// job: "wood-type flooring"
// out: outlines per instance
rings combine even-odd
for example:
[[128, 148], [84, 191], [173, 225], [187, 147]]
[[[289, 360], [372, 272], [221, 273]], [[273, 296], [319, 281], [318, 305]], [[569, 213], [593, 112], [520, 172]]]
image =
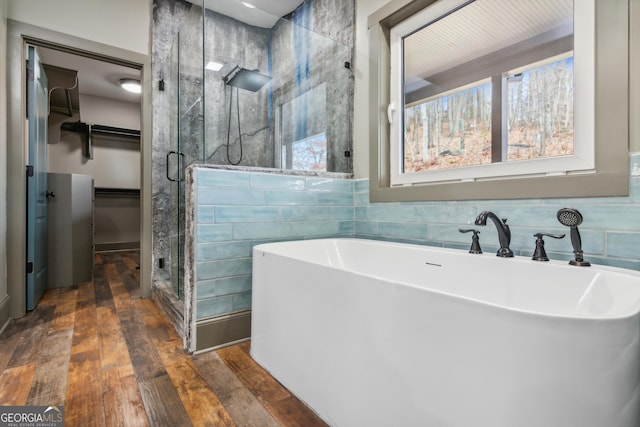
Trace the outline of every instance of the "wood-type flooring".
[[138, 263], [140, 253], [133, 251], [97, 254], [93, 281], [68, 288], [48, 290], [34, 311], [10, 323], [0, 336], [0, 406], [27, 405], [64, 406], [65, 426], [256, 426], [326, 426], [323, 421], [250, 358], [248, 342], [215, 351], [191, 356], [182, 351], [182, 340], [151, 299], [140, 299]]

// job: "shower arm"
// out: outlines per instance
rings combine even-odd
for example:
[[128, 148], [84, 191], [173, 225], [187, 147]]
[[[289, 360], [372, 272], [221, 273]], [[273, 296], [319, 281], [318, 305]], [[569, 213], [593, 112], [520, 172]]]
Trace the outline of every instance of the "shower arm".
[[224, 80], [225, 84], [229, 84], [229, 82], [232, 78], [240, 69], [240, 68], [237, 64], [230, 72], [223, 76], [223, 82]]

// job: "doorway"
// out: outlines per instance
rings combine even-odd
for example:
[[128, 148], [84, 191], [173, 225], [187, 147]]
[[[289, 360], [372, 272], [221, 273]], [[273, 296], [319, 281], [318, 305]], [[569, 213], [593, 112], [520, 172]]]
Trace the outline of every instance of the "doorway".
[[[50, 82], [48, 164], [50, 181], [48, 192], [55, 195], [49, 199], [48, 210], [57, 221], [54, 227], [49, 227], [49, 288], [63, 287], [91, 280], [94, 248], [97, 253], [140, 249], [140, 94], [126, 91], [119, 83], [140, 82], [141, 70], [42, 46], [39, 51]], [[91, 190], [82, 192], [74, 187], [85, 188], [87, 179]], [[60, 198], [66, 188], [73, 197]], [[69, 213], [73, 218], [73, 224], [68, 224]]]
[[[26, 73], [24, 68], [26, 44], [33, 45], [43, 52], [43, 62], [56, 67], [72, 69], [72, 63], [66, 58], [61, 63], [48, 57], [48, 53], [72, 57], [79, 61], [92, 61], [98, 70], [105, 72], [115, 66], [124, 68], [130, 76], [122, 75], [117, 79], [134, 76], [144, 84], [145, 77], [150, 80], [150, 60], [148, 56], [57, 33], [37, 27], [8, 20], [7, 31], [7, 60], [8, 99], [13, 100], [8, 107], [8, 141], [23, 141], [8, 146], [7, 199], [11, 201], [7, 207], [7, 259], [8, 290], [10, 301], [10, 317], [20, 317], [26, 313], [26, 222], [26, 175], [24, 171], [27, 164], [26, 148], [28, 148], [24, 126], [26, 97], [25, 90]], [[145, 202], [144, 186], [151, 184], [144, 177], [146, 172], [150, 177], [150, 170], [142, 167], [150, 164], [150, 150], [145, 148], [144, 134], [150, 135], [150, 101], [145, 102], [144, 90], [135, 104], [137, 126], [126, 125], [123, 129], [136, 128], [138, 142], [134, 143], [121, 135], [105, 137], [93, 135], [88, 145], [83, 135], [74, 135], [74, 131], [62, 129], [62, 120], [50, 120], [49, 130], [58, 129], [53, 132], [58, 141], [51, 141], [47, 146], [61, 152], [49, 155], [48, 171], [91, 175], [94, 179], [94, 187], [107, 189], [111, 198], [114, 190], [122, 191], [116, 196], [136, 200], [134, 204], [130, 200], [117, 204], [117, 208], [134, 205], [129, 211], [126, 222], [129, 227], [124, 233], [136, 234], [136, 238], [127, 238], [126, 249], [136, 243], [144, 260], [150, 245], [150, 227], [141, 217], [150, 217], [150, 203]], [[100, 107], [97, 98], [105, 98], [107, 104], [129, 103], [104, 96], [89, 93], [79, 96], [89, 108], [83, 109], [82, 101], [77, 112], [73, 111], [66, 122], [104, 126], [104, 128], [115, 128], [112, 115], [103, 112], [95, 113], [100, 119], [95, 121], [87, 111]], [[106, 181], [107, 171], [118, 180], [135, 175], [137, 181], [135, 185], [121, 185]], [[129, 154], [127, 161], [105, 157], [105, 153], [113, 152], [127, 144], [130, 148], [122, 150]], [[150, 256], [148, 261], [141, 262], [141, 277], [149, 275]], [[142, 296], [150, 296], [150, 280], [143, 280]], [[116, 89], [120, 89], [113, 82], [117, 77], [114, 72], [108, 75], [110, 84]], [[60, 158], [73, 159], [74, 169], [64, 162], [58, 163]], [[96, 160], [98, 155], [104, 160], [98, 168]], [[134, 220], [130, 215], [132, 211], [136, 212]], [[102, 172], [90, 171], [92, 167]]]

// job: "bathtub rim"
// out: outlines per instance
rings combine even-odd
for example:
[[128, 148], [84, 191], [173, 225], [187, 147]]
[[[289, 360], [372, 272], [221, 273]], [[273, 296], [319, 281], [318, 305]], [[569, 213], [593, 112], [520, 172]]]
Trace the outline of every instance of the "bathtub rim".
[[[522, 315], [560, 319], [564, 320], [600, 322], [625, 321], [640, 315], [640, 298], [626, 309], [615, 313], [609, 313], [603, 316], [594, 315], [562, 314], [522, 309], [453, 293], [431, 288], [426, 288], [407, 282], [386, 278], [382, 279], [374, 275], [359, 271], [358, 272], [334, 266], [297, 258], [290, 253], [286, 254], [269, 252], [268, 248], [273, 245], [292, 244], [306, 242], [337, 241], [358, 241], [379, 244], [383, 246], [406, 246], [424, 250], [432, 250], [439, 252], [461, 254], [469, 254], [466, 250], [460, 249], [372, 239], [358, 238], [320, 238], [316, 239], [305, 239], [263, 243], [253, 247], [252, 254], [255, 263], [257, 251], [262, 252], [311, 265], [317, 265], [350, 274], [359, 275], [377, 280], [383, 280], [398, 286], [406, 286], [421, 291], [435, 293], [449, 298], [460, 299], [477, 305], [486, 306]], [[621, 274], [638, 278], [640, 287], [640, 271], [633, 270], [597, 264], [593, 264], [589, 267], [581, 267], [569, 266], [568, 262], [559, 260], [549, 260], [543, 264], [554, 265], [570, 268], [587, 268]], [[536, 262], [525, 256], [516, 255], [512, 258], [506, 258], [505, 262], [516, 260], [523, 262]], [[484, 253], [471, 256], [481, 256], [489, 258], [492, 254]]]

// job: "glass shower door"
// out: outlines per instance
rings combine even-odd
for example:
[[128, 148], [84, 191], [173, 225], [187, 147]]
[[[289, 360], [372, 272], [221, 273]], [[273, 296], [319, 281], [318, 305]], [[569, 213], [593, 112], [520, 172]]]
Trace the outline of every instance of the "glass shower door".
[[168, 150], [165, 155], [166, 177], [168, 183], [169, 203], [167, 220], [169, 233], [168, 237], [169, 253], [168, 267], [172, 291], [182, 299], [184, 276], [185, 214], [185, 170], [191, 164], [202, 161], [203, 131], [203, 107], [202, 103], [203, 77], [202, 59], [199, 61], [193, 58], [202, 58], [203, 34], [202, 27], [203, 13], [202, 8], [194, 0], [192, 7], [175, 39], [171, 54], [171, 74], [169, 80], [169, 96], [176, 101], [171, 103], [171, 121]]
[[[165, 261], [169, 274], [169, 282], [174, 293], [180, 298], [182, 297], [183, 281], [183, 250], [181, 244], [184, 240], [184, 225], [181, 213], [184, 207], [183, 187], [182, 186], [184, 157], [181, 152], [180, 135], [180, 102], [172, 102], [171, 107], [171, 120], [168, 152], [165, 157], [166, 171], [166, 179], [168, 183], [169, 197], [167, 221], [169, 254], [169, 259]], [[171, 74], [168, 85], [171, 99], [180, 100], [180, 33], [178, 33], [172, 48], [172, 59]]]

